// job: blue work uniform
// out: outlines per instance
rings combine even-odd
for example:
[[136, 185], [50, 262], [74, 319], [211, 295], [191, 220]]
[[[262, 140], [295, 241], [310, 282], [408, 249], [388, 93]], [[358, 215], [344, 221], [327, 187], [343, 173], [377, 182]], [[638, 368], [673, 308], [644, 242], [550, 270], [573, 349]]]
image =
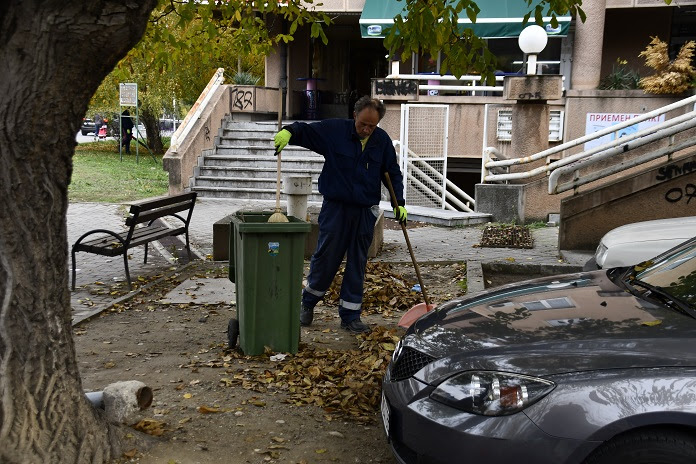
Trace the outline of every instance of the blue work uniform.
[[310, 124], [297, 122], [285, 127], [292, 135], [289, 144], [305, 147], [323, 156], [325, 160], [318, 182], [319, 190], [324, 198], [318, 220], [319, 232], [317, 248], [310, 261], [310, 270], [302, 297], [302, 303], [307, 308], [314, 308], [327, 292], [342, 261], [346, 255], [346, 266], [340, 292], [339, 315], [347, 323], [360, 318], [364, 278], [369, 248], [372, 241], [375, 223], [380, 213], [381, 187], [384, 172], [388, 172], [400, 205], [404, 205], [402, 176], [390, 136], [382, 129], [377, 126], [366, 142], [364, 150], [355, 128], [355, 121], [348, 119], [329, 119]]

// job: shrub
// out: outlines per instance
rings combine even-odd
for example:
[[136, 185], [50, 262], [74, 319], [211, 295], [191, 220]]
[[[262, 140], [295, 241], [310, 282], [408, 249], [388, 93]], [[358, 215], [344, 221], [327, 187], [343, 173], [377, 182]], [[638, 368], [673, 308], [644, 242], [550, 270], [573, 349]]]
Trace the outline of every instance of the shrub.
[[598, 88], [605, 90], [622, 90], [635, 89], [639, 88], [639, 83], [640, 77], [637, 72], [627, 67], [627, 61], [617, 57], [616, 63], [612, 66], [612, 72], [602, 79]]
[[232, 77], [232, 82], [237, 85], [255, 85], [259, 82], [260, 78], [256, 77], [252, 74], [248, 72], [236, 72]]
[[677, 56], [672, 62], [669, 58], [667, 44], [654, 36], [649, 45], [639, 56], [645, 58], [646, 65], [655, 71], [655, 74], [640, 79], [640, 85], [647, 93], [662, 94], [676, 94], [684, 92], [694, 87], [694, 82], [696, 78], [696, 71], [691, 63], [696, 46], [696, 42], [689, 41], [682, 45]]

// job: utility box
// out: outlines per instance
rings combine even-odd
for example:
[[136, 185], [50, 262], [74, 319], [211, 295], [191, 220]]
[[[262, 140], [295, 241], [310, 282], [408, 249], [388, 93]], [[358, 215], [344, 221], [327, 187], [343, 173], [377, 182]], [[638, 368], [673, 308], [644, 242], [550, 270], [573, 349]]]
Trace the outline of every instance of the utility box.
[[[287, 223], [267, 223], [273, 212], [237, 212], [230, 220], [230, 254], [229, 279], [236, 284], [236, 292], [239, 346], [246, 355], [258, 355], [264, 353], [265, 347], [270, 347], [273, 351], [295, 353], [298, 349], [300, 333], [299, 317], [301, 300], [305, 238], [311, 227], [309, 223], [289, 215]], [[228, 336], [231, 346], [236, 344], [233, 319], [228, 328]]]

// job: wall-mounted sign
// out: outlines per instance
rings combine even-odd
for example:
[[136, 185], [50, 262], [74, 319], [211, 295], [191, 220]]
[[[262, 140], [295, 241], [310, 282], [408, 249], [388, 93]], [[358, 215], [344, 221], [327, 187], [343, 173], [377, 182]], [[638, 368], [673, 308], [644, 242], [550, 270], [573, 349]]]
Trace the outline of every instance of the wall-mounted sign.
[[[586, 117], [586, 129], [585, 134], [588, 135], [635, 118], [643, 115], [636, 113], [629, 114], [625, 113], [588, 113]], [[663, 115], [626, 127], [597, 139], [584, 143], [584, 150], [588, 150], [600, 145], [610, 142], [614, 140], [639, 131], [665, 121], [665, 115]]]
[[382, 33], [382, 26], [380, 25], [371, 25], [367, 26], [367, 35], [370, 36], [380, 36]]
[[398, 79], [384, 79], [372, 79], [372, 94], [373, 98], [377, 98], [383, 100], [418, 100], [418, 80]]

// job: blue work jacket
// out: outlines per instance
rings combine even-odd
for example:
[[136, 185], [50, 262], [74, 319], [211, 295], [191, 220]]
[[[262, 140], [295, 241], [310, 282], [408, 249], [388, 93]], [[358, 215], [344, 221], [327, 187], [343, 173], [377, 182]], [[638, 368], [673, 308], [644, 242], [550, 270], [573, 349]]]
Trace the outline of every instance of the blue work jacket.
[[369, 138], [363, 151], [359, 137], [355, 129], [355, 122], [350, 119], [328, 119], [312, 123], [297, 122], [285, 127], [292, 135], [289, 144], [305, 147], [323, 156], [325, 160], [318, 184], [320, 193], [327, 199], [368, 207], [379, 204], [381, 197], [381, 184], [384, 172], [388, 172], [399, 204], [404, 206], [402, 176], [390, 136], [382, 129], [377, 127]]

